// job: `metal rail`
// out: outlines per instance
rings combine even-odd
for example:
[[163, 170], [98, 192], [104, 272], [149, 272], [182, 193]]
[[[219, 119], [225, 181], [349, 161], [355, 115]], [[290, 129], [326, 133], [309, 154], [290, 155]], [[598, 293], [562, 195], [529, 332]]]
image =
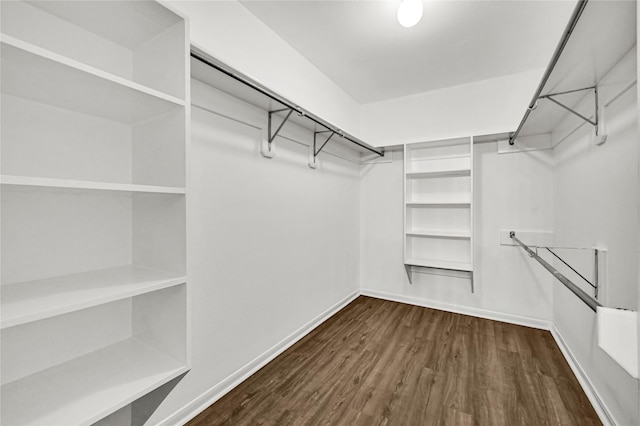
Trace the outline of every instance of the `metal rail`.
[[581, 0], [577, 3], [569, 22], [557, 47], [538, 87], [517, 129], [509, 139], [509, 144], [513, 145], [515, 140], [519, 134], [528, 118], [532, 110], [536, 108], [536, 104], [542, 92], [566, 45], [570, 37], [573, 32], [578, 21], [587, 4], [588, 0]]
[[317, 124], [338, 135], [342, 138], [360, 147], [380, 156], [384, 156], [384, 149], [380, 150], [375, 149], [354, 137], [346, 134], [341, 130], [335, 127], [329, 123], [310, 113], [281, 96], [253, 81], [249, 78], [226, 66], [211, 57], [197, 48], [192, 47], [190, 53], [191, 57], [244, 84], [252, 89], [281, 104], [291, 111], [296, 111], [299, 115], [303, 116]]
[[526, 251], [529, 255], [537, 261], [556, 278], [595, 312], [596, 312], [598, 306], [602, 306], [602, 304], [590, 296], [562, 274], [516, 237], [515, 232], [511, 231], [510, 234], [510, 238], [512, 239]]

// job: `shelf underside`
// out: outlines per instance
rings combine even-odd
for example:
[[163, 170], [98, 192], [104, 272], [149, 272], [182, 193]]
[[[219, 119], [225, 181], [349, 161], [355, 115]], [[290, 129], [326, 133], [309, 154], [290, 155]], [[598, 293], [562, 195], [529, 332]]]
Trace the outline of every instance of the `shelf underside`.
[[405, 260], [405, 265], [429, 268], [450, 270], [472, 272], [473, 268], [471, 263], [450, 261], [427, 259], [410, 258]]
[[124, 266], [45, 279], [2, 285], [0, 289], [1, 293], [1, 329], [22, 324], [130, 297], [184, 283], [186, 277], [152, 269], [128, 265]]
[[156, 2], [146, 1], [90, 1], [86, 2], [66, 1], [38, 1], [35, 5], [39, 8], [72, 24], [83, 28], [106, 39], [128, 48], [133, 49], [162, 33], [165, 29], [181, 21], [180, 17]]
[[13, 382], [2, 385], [2, 424], [14, 426], [31, 425], [89, 425], [112, 413], [172, 379], [187, 371], [187, 366], [135, 339], [129, 339]]

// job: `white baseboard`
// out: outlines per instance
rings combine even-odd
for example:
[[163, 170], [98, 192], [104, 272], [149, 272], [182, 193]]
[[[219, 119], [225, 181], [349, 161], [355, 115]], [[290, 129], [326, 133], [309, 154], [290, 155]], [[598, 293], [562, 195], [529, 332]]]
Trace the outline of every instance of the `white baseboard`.
[[241, 383], [272, 360], [312, 331], [321, 324], [354, 300], [360, 295], [360, 291], [356, 290], [319, 315], [250, 362], [241, 368], [188, 404], [159, 423], [161, 425], [180, 425], [184, 424], [190, 420]]
[[595, 388], [579, 363], [569, 348], [564, 339], [554, 324], [550, 330], [553, 337], [564, 356], [586, 395], [604, 426], [615, 426], [616, 424], [611, 415], [609, 410], [599, 396]]
[[551, 321], [487, 310], [465, 306], [445, 303], [407, 296], [367, 289], [360, 289], [360, 295], [402, 303], [456, 313], [498, 321], [512, 324], [525, 326], [538, 329], [550, 330], [551, 326]]

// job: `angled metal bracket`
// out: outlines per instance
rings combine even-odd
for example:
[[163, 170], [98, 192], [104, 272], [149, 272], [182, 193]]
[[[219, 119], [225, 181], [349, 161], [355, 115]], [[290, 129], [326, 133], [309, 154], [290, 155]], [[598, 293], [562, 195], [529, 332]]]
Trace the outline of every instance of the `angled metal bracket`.
[[[603, 113], [599, 103], [598, 86], [594, 86], [578, 89], [554, 93], [539, 96], [536, 100], [547, 99], [593, 126], [595, 131], [595, 134], [598, 138], [596, 142], [599, 145], [603, 144], [606, 140], [606, 136], [604, 130], [604, 124], [602, 119]], [[555, 98], [557, 96], [589, 90], [593, 90], [594, 96], [594, 118], [593, 120], [579, 113], [572, 108], [564, 104]], [[517, 136], [517, 133], [509, 139], [509, 144], [513, 145]], [[528, 109], [532, 110], [537, 108], [537, 101], [533, 106]]]
[[[264, 157], [271, 158], [275, 155], [275, 148], [276, 147], [272, 146], [275, 139], [286, 122], [287, 122], [294, 110], [295, 109], [289, 108], [283, 108], [285, 109], [274, 110], [268, 112], [268, 129], [265, 142], [263, 140], [262, 153]], [[289, 111], [277, 128], [273, 132], [273, 115], [279, 113], [285, 111]]]
[[[313, 169], [317, 168], [317, 156], [327, 144], [332, 137], [337, 133], [331, 129], [326, 131], [314, 132], [314, 136], [313, 145], [310, 149], [309, 156], [309, 167], [313, 168]], [[326, 133], [331, 133], [322, 144], [319, 148], [317, 148], [318, 142], [318, 135]]]
[[[551, 101], [585, 121], [594, 126], [596, 131], [596, 136], [598, 131], [598, 113], [599, 115], [598, 106], [598, 90], [597, 86], [585, 88], [562, 92], [545, 95], [540, 96], [538, 99], [547, 99]], [[556, 96], [582, 91], [586, 91], [589, 90], [594, 90], [595, 106], [595, 121], [588, 118], [569, 107], [554, 98]]]
[[[314, 156], [315, 158], [319, 154], [329, 141], [336, 133], [337, 132], [330, 130], [326, 130], [328, 131], [314, 132]], [[328, 137], [320, 147], [320, 148], [316, 149], [317, 145], [317, 137], [319, 134], [323, 134], [324, 133], [331, 133]]]

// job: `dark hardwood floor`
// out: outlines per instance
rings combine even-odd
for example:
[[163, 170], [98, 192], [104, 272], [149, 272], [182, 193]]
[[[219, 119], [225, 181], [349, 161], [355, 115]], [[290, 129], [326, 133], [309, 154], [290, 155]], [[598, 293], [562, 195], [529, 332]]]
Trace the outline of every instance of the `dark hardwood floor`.
[[499, 425], [576, 425], [601, 425], [597, 416], [549, 332], [530, 328], [365, 297], [360, 297], [191, 421], [188, 426], [221, 425]]

